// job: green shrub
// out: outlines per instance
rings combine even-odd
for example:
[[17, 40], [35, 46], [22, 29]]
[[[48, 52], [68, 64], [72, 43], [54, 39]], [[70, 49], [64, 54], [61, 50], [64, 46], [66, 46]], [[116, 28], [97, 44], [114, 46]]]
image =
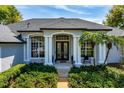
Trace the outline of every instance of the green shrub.
[[24, 72], [36, 71], [43, 72], [47, 73], [45, 72], [53, 73], [57, 73], [57, 71], [54, 66], [44, 65], [40, 63], [30, 63], [32, 64], [27, 64], [24, 70], [26, 71]]
[[8, 87], [10, 83], [10, 81], [17, 77], [19, 74], [23, 72], [23, 68], [26, 66], [23, 64], [19, 64], [15, 66], [14, 66], [8, 70], [0, 74], [0, 88], [4, 87]]
[[83, 66], [79, 68], [73, 67], [69, 73], [69, 77], [68, 79], [69, 83], [69, 87], [80, 88], [101, 88], [105, 87], [107, 88], [114, 87], [118, 88], [119, 87], [124, 87], [124, 74], [123, 70], [115, 68], [116, 67], [103, 66], [99, 65], [101, 66], [92, 67], [94, 66], [87, 66], [85, 67]]
[[55, 68], [56, 67], [36, 63], [34, 64], [20, 64], [15, 66], [4, 72], [0, 74], [0, 86], [1, 88], [8, 87], [30, 87], [28, 88], [33, 87], [57, 87], [58, 76], [57, 71]]
[[20, 75], [20, 77], [16, 78], [15, 82], [13, 86], [13, 87], [24, 88], [53, 88], [57, 87], [58, 78], [57, 74], [53, 73], [47, 73], [32, 71], [34, 72], [30, 72], [26, 73]]

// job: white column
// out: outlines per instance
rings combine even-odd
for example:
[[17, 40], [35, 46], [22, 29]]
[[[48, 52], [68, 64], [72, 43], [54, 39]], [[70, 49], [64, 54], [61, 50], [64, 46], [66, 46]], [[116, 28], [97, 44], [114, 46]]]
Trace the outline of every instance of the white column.
[[45, 37], [45, 63], [43, 64], [47, 65], [49, 61], [48, 56], [49, 58], [49, 52], [48, 54], [49, 50], [49, 41], [48, 37]]
[[52, 60], [52, 37], [49, 37], [49, 65], [53, 65]]
[[78, 58], [78, 64], [79, 66], [82, 65], [81, 60], [81, 49], [79, 41], [80, 37], [78, 37], [77, 45], [78, 47], [78, 56], [77, 54]]
[[104, 44], [99, 44], [99, 48], [97, 49], [99, 49], [99, 53], [98, 64], [103, 64], [105, 59], [106, 53], [106, 45]]
[[79, 37], [73, 37], [73, 60], [75, 63], [73, 64], [77, 67], [80, 67], [82, 65], [81, 62], [81, 56], [79, 42]]
[[29, 63], [30, 59], [30, 54], [29, 56], [30, 50], [30, 42], [29, 37], [26, 38], [27, 44], [27, 60]]
[[73, 60], [76, 65], [77, 59], [77, 46], [76, 37], [73, 37]]

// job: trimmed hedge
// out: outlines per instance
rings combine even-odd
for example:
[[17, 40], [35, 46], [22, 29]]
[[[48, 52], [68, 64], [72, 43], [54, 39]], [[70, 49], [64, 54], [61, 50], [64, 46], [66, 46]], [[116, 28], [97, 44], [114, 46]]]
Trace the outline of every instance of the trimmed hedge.
[[30, 63], [32, 64], [27, 64], [24, 69], [25, 72], [35, 71], [40, 72], [42, 72], [47, 73], [45, 72], [52, 73], [56, 73], [57, 75], [57, 71], [54, 66], [44, 65], [40, 63]]
[[15, 79], [15, 78], [21, 74], [24, 70], [23, 70], [26, 65], [24, 64], [19, 64], [15, 66], [14, 66], [10, 69], [0, 74], [0, 88], [7, 87], [9, 86], [11, 80]]
[[55, 68], [55, 67], [47, 65], [45, 65], [38, 63], [35, 63], [27, 65], [26, 66], [24, 69], [25, 73], [23, 73], [18, 77], [14, 80], [16, 81], [10, 86], [12, 87], [19, 88], [17, 87], [22, 88], [53, 88], [57, 87], [58, 78], [58, 74], [56, 69]]
[[107, 88], [116, 87], [116, 88], [120, 87], [124, 87], [124, 72], [120, 69], [119, 69], [112, 67], [105, 66], [99, 65], [101, 66], [92, 67], [94, 66], [88, 66], [84, 67], [84, 66], [79, 68], [73, 67], [69, 73], [69, 77], [68, 79], [69, 83], [69, 87], [78, 88], [102, 88], [106, 87]]
[[13, 86], [13, 87], [22, 88], [56, 88], [57, 86], [58, 78], [57, 74], [53, 73], [48, 73], [36, 72], [32, 71], [34, 72], [25, 73], [20, 75], [20, 77], [17, 77]]
[[47, 88], [51, 88], [53, 87], [53, 88], [57, 87], [58, 78], [58, 74], [56, 69], [54, 68], [56, 67], [41, 64], [39, 63], [34, 63], [30, 64], [20, 64], [15, 66], [4, 72], [0, 74], [0, 87], [2, 88], [9, 87], [13, 87], [18, 88], [16, 87], [25, 88], [45, 88], [43, 87]]

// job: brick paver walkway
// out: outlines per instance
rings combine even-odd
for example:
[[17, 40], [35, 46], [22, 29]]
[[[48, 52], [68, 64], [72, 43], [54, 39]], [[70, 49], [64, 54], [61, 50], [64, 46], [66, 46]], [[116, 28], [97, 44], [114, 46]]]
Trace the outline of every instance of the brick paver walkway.
[[67, 78], [60, 78], [58, 84], [57, 83], [57, 88], [68, 88], [68, 83]]
[[68, 82], [66, 81], [60, 81], [59, 83], [58, 81], [57, 88], [68, 88]]

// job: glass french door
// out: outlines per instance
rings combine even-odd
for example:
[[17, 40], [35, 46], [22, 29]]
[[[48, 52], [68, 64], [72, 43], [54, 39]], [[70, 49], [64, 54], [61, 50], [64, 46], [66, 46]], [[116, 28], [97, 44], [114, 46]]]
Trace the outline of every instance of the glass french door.
[[69, 60], [69, 42], [64, 42], [60, 41], [62, 42], [56, 42], [56, 59], [59, 60]]

